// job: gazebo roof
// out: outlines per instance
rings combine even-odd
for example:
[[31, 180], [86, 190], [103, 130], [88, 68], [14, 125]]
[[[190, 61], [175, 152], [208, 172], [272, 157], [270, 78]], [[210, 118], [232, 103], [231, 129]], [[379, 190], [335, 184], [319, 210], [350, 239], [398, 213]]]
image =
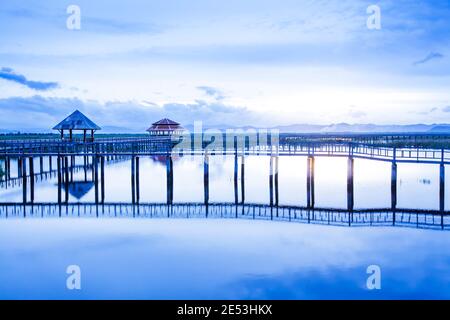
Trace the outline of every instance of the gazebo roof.
[[154, 131], [163, 130], [167, 131], [180, 130], [184, 130], [184, 128], [180, 126], [180, 124], [174, 121], [167, 118], [164, 118], [152, 124], [152, 126], [145, 131]]
[[88, 118], [82, 113], [78, 110], [77, 110], [67, 117], [53, 128], [55, 130], [100, 130], [101, 128]]
[[178, 125], [180, 124], [170, 119], [166, 118], [165, 118], [163, 119], [162, 119], [152, 124], [153, 125]]

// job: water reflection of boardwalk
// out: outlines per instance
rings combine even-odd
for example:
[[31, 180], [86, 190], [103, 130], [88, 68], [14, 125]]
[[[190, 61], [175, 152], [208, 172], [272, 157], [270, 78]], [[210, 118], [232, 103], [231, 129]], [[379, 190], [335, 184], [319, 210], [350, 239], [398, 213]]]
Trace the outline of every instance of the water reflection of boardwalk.
[[94, 218], [98, 217], [105, 218], [180, 218], [245, 219], [282, 221], [339, 226], [390, 226], [450, 230], [450, 212], [445, 212], [425, 210], [401, 209], [396, 210], [380, 208], [348, 211], [339, 209], [319, 208], [310, 209], [305, 207], [291, 206], [283, 206], [273, 207], [261, 204], [254, 204], [236, 205], [232, 203], [212, 203], [208, 205], [200, 203], [181, 203], [170, 205], [159, 203], [142, 203], [137, 205], [122, 203], [107, 203], [100, 205], [93, 203], [61, 204], [48, 203], [22, 204], [0, 204], [0, 218], [55, 218], [62, 217], [71, 218], [75, 217]]

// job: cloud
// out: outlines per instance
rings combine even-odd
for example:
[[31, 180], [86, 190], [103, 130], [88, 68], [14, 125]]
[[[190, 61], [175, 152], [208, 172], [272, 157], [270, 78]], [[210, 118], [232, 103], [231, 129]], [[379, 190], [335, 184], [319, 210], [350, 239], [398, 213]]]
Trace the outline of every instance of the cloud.
[[20, 84], [32, 89], [39, 91], [45, 91], [53, 89], [58, 87], [60, 85], [56, 82], [51, 82], [33, 81], [29, 80], [23, 75], [15, 73], [13, 69], [5, 67], [0, 69], [0, 78]]
[[413, 63], [414, 66], [424, 64], [432, 60], [439, 59], [445, 58], [444, 57], [444, 55], [440, 53], [436, 52], [431, 52], [424, 58], [420, 60]]
[[82, 24], [82, 28], [91, 32], [108, 33], [125, 33], [123, 34], [132, 33], [137, 33], [156, 34], [160, 33], [165, 29], [161, 26], [158, 26], [154, 24], [135, 22], [131, 22], [105, 18], [95, 17], [83, 17]]
[[5, 10], [4, 9], [3, 13], [11, 16], [17, 18], [32, 18], [36, 17], [36, 13], [31, 10], [27, 8], [13, 8], [15, 9]]
[[447, 107], [443, 107], [442, 110], [444, 112], [450, 112], [450, 106], [445, 106]]
[[[116, 15], [112, 16], [106, 11], [96, 11], [103, 16], [88, 16], [84, 14], [83, 6], [81, 6], [82, 11], [81, 20], [82, 28], [84, 31], [96, 33], [124, 34], [141, 33], [156, 34], [162, 32], [166, 28], [149, 22], [147, 18], [141, 22], [137, 21], [135, 16], [121, 15], [120, 19], [116, 19]], [[8, 9], [3, 7], [0, 15], [17, 19], [27, 20], [35, 25], [36, 21], [53, 26], [61, 26], [61, 20], [67, 18], [65, 11], [50, 9], [41, 5], [34, 5], [34, 7], [29, 6], [25, 8], [15, 7], [13, 4], [14, 7]]]
[[434, 107], [430, 109], [425, 111], [418, 112], [417, 114], [424, 115], [428, 115], [438, 110], [438, 108], [436, 107]]
[[230, 106], [217, 101], [211, 103], [199, 100], [192, 103], [168, 103], [161, 106], [148, 101], [143, 104], [135, 101], [113, 101], [102, 103], [95, 101], [85, 101], [75, 98], [48, 98], [37, 95], [30, 97], [15, 97], [0, 99], [0, 111], [2, 115], [0, 119], [0, 129], [35, 132], [50, 132], [52, 127], [77, 108], [102, 128], [104, 132], [110, 131], [121, 132], [143, 132], [155, 121], [167, 117], [179, 122], [184, 126], [192, 126], [195, 121], [202, 121], [204, 128], [224, 127], [222, 128], [250, 125], [264, 125], [263, 121], [269, 121], [265, 116], [249, 110], [243, 107]]
[[222, 92], [222, 91], [216, 88], [208, 86], [198, 86], [197, 89], [203, 91], [206, 95], [214, 98], [217, 100], [223, 100], [225, 97]]
[[356, 119], [362, 118], [366, 116], [367, 114], [364, 112], [355, 108], [354, 106], [351, 106], [349, 112], [348, 111], [348, 116], [349, 116]]

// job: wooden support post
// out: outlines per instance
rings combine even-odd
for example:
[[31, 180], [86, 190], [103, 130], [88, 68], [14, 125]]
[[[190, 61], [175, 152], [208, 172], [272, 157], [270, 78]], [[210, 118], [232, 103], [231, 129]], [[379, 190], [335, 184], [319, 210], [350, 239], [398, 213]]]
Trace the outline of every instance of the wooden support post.
[[83, 156], [83, 160], [84, 162], [83, 166], [84, 176], [84, 181], [87, 182], [87, 176], [88, 164], [88, 160], [87, 156]]
[[[5, 170], [4, 174], [5, 178], [5, 182], [7, 182], [9, 178], [9, 170], [10, 172], [9, 165], [9, 161], [10, 161], [8, 156], [6, 156], [5, 159]], [[7, 183], [5, 184], [6, 186], [7, 188]]]
[[204, 199], [204, 204], [207, 205], [208, 205], [209, 201], [209, 157], [207, 153], [207, 151], [204, 156]]
[[395, 210], [397, 206], [397, 165], [396, 161], [393, 161], [392, 163], [391, 176], [391, 206], [392, 210]]
[[[1, 168], [0, 169], [1, 172], [2, 170], [3, 174], [4, 175], [0, 176], [0, 181], [3, 181], [3, 177], [5, 182], [7, 181], [7, 170], [8, 172], [7, 165], [7, 160], [6, 162], [7, 156], [5, 156], [4, 159], [4, 168], [5, 169]], [[3, 168], [3, 165], [2, 166]]]
[[105, 159], [103, 155], [101, 158], [101, 203], [104, 204], [105, 198], [105, 175], [104, 171], [105, 167]]
[[26, 166], [26, 162], [24, 158], [20, 158], [21, 170], [22, 184], [23, 190], [23, 203], [25, 204], [27, 201], [27, 181]]
[[70, 161], [70, 181], [73, 182], [74, 169], [75, 165], [75, 156], [71, 156]]
[[9, 157], [7, 157], [8, 172], [7, 172], [8, 174], [7, 175], [9, 181], [11, 178], [11, 158]]
[[[92, 179], [94, 182], [95, 178], [95, 160], [94, 162], [95, 157], [93, 155], [91, 158], [91, 163], [89, 165], [91, 169], [92, 175]], [[88, 164], [89, 162], [89, 157], [88, 159]]]
[[238, 197], [238, 161], [237, 150], [235, 150], [234, 161], [234, 192], [235, 204], [237, 205], [239, 200]]
[[58, 186], [58, 203], [61, 204], [62, 198], [61, 194], [62, 184], [62, 179], [61, 162], [61, 157], [59, 156], [57, 156], [57, 168]]
[[173, 202], [173, 165], [172, 158], [171, 156], [167, 156], [166, 163], [167, 187], [167, 204], [172, 204]]
[[131, 192], [132, 202], [134, 205], [136, 200], [135, 191], [135, 185], [136, 187], [135, 180], [135, 168], [136, 160], [135, 156], [132, 156], [131, 159]]
[[445, 211], [445, 167], [444, 163], [441, 163], [440, 166], [440, 176], [439, 191], [440, 197], [439, 195], [440, 202], [439, 200], [440, 206], [439, 204], [440, 211]]
[[311, 159], [309, 156], [307, 159], [307, 167], [306, 184], [307, 202], [307, 206], [308, 208], [312, 207], [311, 202]]
[[245, 202], [245, 157], [243, 154], [241, 157], [241, 203], [244, 204]]
[[69, 168], [68, 157], [66, 156], [64, 156], [64, 165], [65, 175], [64, 179], [65, 189], [65, 203], [68, 203], [69, 199]]
[[23, 161], [21, 157], [18, 157], [17, 164], [18, 162], [17, 167], [17, 174], [18, 178], [21, 178], [22, 176], [22, 170], [23, 168], [22, 163]]
[[40, 172], [39, 172], [42, 176], [43, 170], [44, 172], [43, 163], [43, 158], [41, 155], [39, 158], [40, 170]]
[[170, 200], [171, 204], [173, 204], [173, 200], [174, 194], [173, 189], [174, 185], [173, 174], [174, 176], [173, 164], [173, 160], [171, 155], [170, 157], [170, 168], [171, 166], [170, 175], [170, 186], [171, 184], [170, 197], [171, 195]]
[[138, 157], [136, 157], [136, 202], [139, 203], [140, 201], [140, 175], [139, 171], [140, 163], [140, 158]]
[[279, 190], [278, 186], [279, 186], [278, 182], [278, 178], [279, 160], [279, 156], [277, 155], [274, 160], [275, 162], [275, 171], [274, 176], [275, 194], [275, 206], [278, 206], [279, 204]]
[[354, 161], [353, 157], [349, 157], [348, 159], [347, 178], [347, 208], [349, 211], [353, 211], [354, 205]]
[[271, 156], [270, 155], [269, 174], [269, 187], [270, 205], [272, 208], [273, 204], [273, 181], [274, 183], [273, 174], [273, 165], [274, 167], [273, 161], [274, 163], [273, 158], [275, 157]]
[[49, 171], [51, 174], [52, 170], [52, 156], [49, 156], [49, 161], [48, 159], [49, 163]]
[[65, 182], [65, 169], [64, 160], [64, 156], [61, 156], [61, 164], [62, 180], [62, 184], [66, 183]]
[[315, 181], [315, 158], [313, 157], [311, 157], [311, 168], [310, 166], [311, 172], [310, 177], [311, 203], [311, 208], [314, 208], [316, 202]]
[[94, 178], [95, 196], [95, 203], [98, 204], [99, 202], [99, 182], [98, 169], [99, 171], [98, 164], [98, 160], [99, 156], [98, 155], [94, 155], [93, 158], [93, 166]]
[[30, 202], [33, 203], [34, 201], [34, 186], [35, 182], [34, 171], [34, 161], [33, 157], [29, 157], [29, 162], [30, 180]]

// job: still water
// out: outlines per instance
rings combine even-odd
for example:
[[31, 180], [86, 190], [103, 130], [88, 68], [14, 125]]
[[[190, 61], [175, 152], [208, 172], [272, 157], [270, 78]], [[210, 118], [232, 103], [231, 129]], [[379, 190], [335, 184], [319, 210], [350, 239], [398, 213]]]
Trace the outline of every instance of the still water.
[[[450, 231], [392, 227], [344, 227], [286, 222], [237, 219], [54, 218], [2, 218], [0, 222], [0, 298], [14, 299], [49, 298], [77, 299], [112, 298], [198, 299], [209, 298], [239, 299], [390, 298], [450, 298]], [[438, 210], [439, 206], [439, 166], [427, 164], [398, 164], [398, 208]], [[390, 206], [390, 163], [356, 159], [354, 172], [355, 186], [355, 208], [386, 208]], [[346, 208], [347, 159], [316, 158], [315, 173], [316, 207]], [[279, 187], [280, 205], [306, 206], [306, 160], [302, 157], [281, 157], [279, 161]], [[174, 161], [174, 202], [203, 202], [203, 164], [200, 158], [182, 158]], [[267, 204], [269, 200], [269, 157], [246, 157], [245, 162], [245, 199], [247, 203]], [[164, 202], [166, 198], [166, 163], [157, 159], [140, 158], [140, 202]], [[210, 157], [210, 202], [234, 202], [233, 158]], [[105, 168], [105, 202], [131, 202], [130, 160], [108, 164]], [[35, 202], [55, 202], [57, 198], [57, 178], [53, 177], [36, 182]], [[69, 202], [94, 202], [94, 188], [90, 183], [69, 190]], [[66, 267], [77, 264], [81, 269], [82, 290], [67, 290], [66, 285]], [[366, 285], [368, 265], [378, 265], [381, 269], [381, 290], [369, 290]], [[22, 190], [19, 186], [0, 189], [0, 202], [22, 202]], [[83, 169], [74, 173], [74, 181], [84, 181], [86, 177]], [[48, 169], [48, 161], [44, 161], [44, 169]], [[447, 192], [446, 205], [450, 200]]]

